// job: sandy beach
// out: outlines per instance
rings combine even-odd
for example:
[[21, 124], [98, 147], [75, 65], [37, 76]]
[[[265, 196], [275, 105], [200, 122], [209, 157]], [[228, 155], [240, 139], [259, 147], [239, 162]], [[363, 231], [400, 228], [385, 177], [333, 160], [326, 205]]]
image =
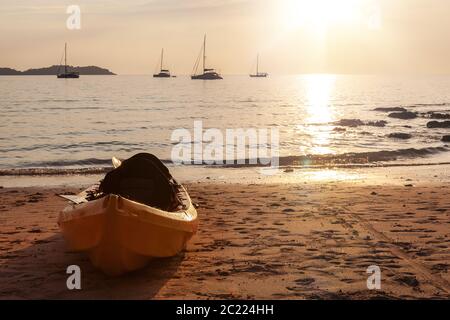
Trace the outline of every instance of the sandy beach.
[[[333, 309], [332, 300], [450, 300], [450, 0], [421, 1], [417, 0], [214, 0], [54, 1], [2, 0], [0, 22], [5, 30], [0, 36], [0, 300], [78, 300], [154, 300], [168, 316], [167, 300], [183, 300], [172, 315], [184, 317], [214, 315], [288, 318], [288, 308], [275, 310], [265, 301], [300, 300], [326, 300], [325, 312]], [[202, 307], [202, 300], [226, 300], [223, 311]], [[304, 310], [294, 302], [296, 314], [305, 315]], [[196, 300], [192, 308], [186, 300]]]
[[[211, 182], [192, 183], [187, 186], [192, 198], [199, 206], [200, 223], [199, 232], [189, 243], [186, 252], [174, 258], [153, 260], [145, 269], [116, 278], [110, 278], [95, 270], [84, 254], [67, 252], [56, 222], [59, 211], [65, 206], [66, 201], [57, 197], [58, 193], [78, 192], [79, 188], [56, 187], [48, 188], [0, 188], [0, 299], [9, 299], [260, 299], [410, 299], [421, 298], [450, 299], [450, 240], [449, 236], [450, 216], [450, 189], [448, 183], [443, 182], [414, 185], [397, 185], [373, 186], [330, 181], [326, 183], [254, 184], [247, 185]], [[82, 290], [69, 291], [66, 287], [66, 267], [73, 264], [80, 265], [82, 272]], [[368, 290], [366, 268], [372, 265], [380, 266], [381, 274], [381, 290]]]

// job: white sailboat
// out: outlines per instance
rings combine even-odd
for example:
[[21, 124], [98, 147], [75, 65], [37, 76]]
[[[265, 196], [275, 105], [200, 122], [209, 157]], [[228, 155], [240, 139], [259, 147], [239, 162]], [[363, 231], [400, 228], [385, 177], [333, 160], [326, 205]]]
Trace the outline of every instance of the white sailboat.
[[196, 80], [214, 80], [223, 79], [221, 75], [215, 71], [215, 69], [210, 68], [206, 68], [206, 36], [205, 34], [202, 50], [202, 62], [203, 60], [202, 67], [202, 71], [201, 73], [197, 73], [197, 68], [198, 70], [200, 59], [200, 55], [199, 58], [198, 58], [194, 67], [194, 73], [195, 74], [191, 75], [191, 79]]
[[257, 56], [256, 73], [254, 74], [250, 74], [250, 77], [264, 77], [264, 78], [268, 76], [268, 73], [264, 72], [259, 72], [259, 53]]

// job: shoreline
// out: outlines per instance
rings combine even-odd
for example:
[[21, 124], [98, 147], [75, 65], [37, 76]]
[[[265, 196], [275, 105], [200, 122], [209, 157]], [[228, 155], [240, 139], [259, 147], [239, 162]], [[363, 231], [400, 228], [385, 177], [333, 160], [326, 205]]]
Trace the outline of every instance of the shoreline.
[[[73, 175], [88, 175], [105, 174], [113, 169], [111, 165], [110, 167], [87, 167], [83, 168], [49, 167], [12, 168], [6, 169], [0, 169], [0, 177], [33, 176], [50, 176]], [[398, 163], [392, 162], [370, 163], [360, 164], [356, 163], [340, 164], [305, 165], [296, 164], [276, 166], [276, 169], [283, 170], [289, 169], [308, 170], [333, 169], [353, 169], [376, 168], [407, 167], [439, 166], [446, 165], [450, 165], [450, 162], [446, 161], [439, 162], [418, 162]], [[248, 169], [257, 168], [262, 170], [275, 168], [268, 165], [251, 165], [247, 164], [239, 165], [190, 165], [174, 166], [169, 166], [169, 168], [179, 167], [184, 170], [188, 170], [195, 167], [200, 168], [225, 170], [228, 169]]]
[[[192, 183], [249, 184], [278, 184], [307, 183], [311, 184], [326, 183], [336, 181], [364, 185], [398, 185], [414, 183], [415, 185], [441, 183], [448, 183], [450, 179], [450, 163], [442, 163], [438, 164], [419, 164], [365, 167], [353, 167], [347, 168], [339, 167], [321, 168], [297, 167], [293, 166], [287, 167], [282, 167], [274, 174], [267, 170], [271, 168], [254, 168], [250, 167], [240, 168], [225, 168], [194, 166], [174, 166], [169, 168], [173, 175], [180, 183]], [[99, 181], [107, 171], [101, 172], [83, 172], [49, 175], [0, 175], [0, 188], [19, 187], [40, 187], [44, 186], [55, 187], [86, 187]]]
[[[224, 158], [218, 163], [213, 160], [203, 160], [198, 164], [192, 160], [179, 164], [167, 159], [160, 160], [170, 168], [182, 167], [186, 170], [195, 167], [222, 169], [238, 168], [242, 169], [249, 168], [271, 168], [276, 167], [280, 169], [290, 168], [305, 169], [354, 168], [391, 167], [414, 166], [426, 166], [450, 164], [446, 155], [450, 150], [448, 144], [417, 149], [412, 148], [393, 150], [382, 150], [370, 152], [348, 152], [340, 154], [329, 153], [325, 154], [295, 155], [281, 156], [274, 158], [255, 158], [235, 159], [229, 163]], [[110, 159], [103, 159], [91, 158], [83, 160], [74, 160], [39, 162], [31, 164], [8, 167], [4, 165], [0, 168], [0, 176], [45, 175], [86, 174], [98, 174], [105, 173], [112, 168]]]
[[[67, 253], [56, 222], [59, 211], [66, 205], [66, 201], [57, 197], [57, 193], [76, 192], [81, 188], [69, 187], [50, 187], [6, 188], [0, 189], [0, 276], [0, 297], [4, 299], [28, 299], [32, 298], [55, 299], [248, 299], [410, 299], [421, 298], [450, 299], [449, 251], [450, 190], [447, 180], [407, 187], [399, 184], [368, 185], [330, 181], [315, 183], [287, 183], [242, 184], [208, 182], [188, 183], [187, 187], [194, 202], [199, 204], [200, 225], [198, 234], [189, 242], [185, 253], [173, 258], [153, 260], [145, 269], [117, 278], [109, 278], [93, 268], [85, 254]], [[73, 263], [82, 268], [82, 291], [70, 291], [65, 288], [66, 277], [65, 268]], [[382, 274], [381, 290], [367, 290], [367, 267], [374, 264], [380, 266]]]

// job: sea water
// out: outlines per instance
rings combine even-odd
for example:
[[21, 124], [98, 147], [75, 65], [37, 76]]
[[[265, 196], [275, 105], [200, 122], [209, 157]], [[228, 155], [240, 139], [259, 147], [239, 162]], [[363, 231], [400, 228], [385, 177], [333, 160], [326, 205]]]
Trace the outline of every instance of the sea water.
[[[165, 79], [155, 79], [150, 76], [82, 76], [78, 79], [58, 79], [54, 76], [0, 76], [0, 168], [3, 174], [12, 169], [41, 168], [43, 173], [46, 169], [90, 168], [109, 166], [111, 157], [126, 158], [138, 152], [152, 152], [170, 165], [172, 149], [175, 143], [171, 138], [173, 131], [182, 128], [193, 130], [195, 121], [201, 121], [204, 129], [215, 128], [224, 132], [228, 129], [238, 128], [249, 129], [276, 128], [279, 133], [279, 153], [281, 160], [299, 156], [303, 159], [323, 159], [309, 164], [332, 162], [346, 153], [345, 164], [361, 163], [361, 159], [371, 155], [368, 162], [382, 162], [435, 163], [450, 161], [450, 155], [441, 137], [450, 134], [450, 129], [429, 129], [426, 125], [430, 120], [425, 113], [433, 111], [450, 115], [450, 76], [319, 75], [274, 75], [267, 78], [251, 78], [247, 76], [226, 76], [220, 81], [193, 81], [187, 76]], [[411, 120], [388, 118], [389, 112], [373, 111], [378, 107], [403, 107], [421, 116]], [[339, 125], [339, 120], [361, 120], [364, 125]], [[410, 139], [396, 139], [387, 137], [392, 133], [409, 133]], [[372, 126], [369, 122], [386, 121], [385, 126]], [[249, 144], [248, 148], [262, 147]], [[378, 159], [377, 154], [388, 156]], [[191, 141], [195, 145], [203, 141]]]

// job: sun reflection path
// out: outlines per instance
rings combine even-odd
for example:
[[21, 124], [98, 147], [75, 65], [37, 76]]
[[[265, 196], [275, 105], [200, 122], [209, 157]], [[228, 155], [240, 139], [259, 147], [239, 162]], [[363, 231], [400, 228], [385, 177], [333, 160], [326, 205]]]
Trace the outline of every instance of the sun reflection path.
[[297, 183], [301, 181], [316, 183], [328, 183], [333, 182], [337, 183], [344, 182], [353, 184], [358, 183], [364, 183], [369, 176], [365, 173], [361, 172], [352, 170], [332, 169], [309, 169], [303, 170], [302, 168], [291, 173], [286, 173], [282, 171], [277, 175], [273, 176], [267, 176], [267, 183]]
[[336, 76], [328, 74], [316, 74], [304, 76], [303, 80], [306, 87], [307, 102], [306, 107], [306, 118], [304, 119], [303, 134], [310, 137], [309, 142], [300, 144], [300, 154], [319, 154], [336, 153], [330, 147], [330, 133], [332, 126], [328, 124], [335, 120], [333, 107], [331, 103], [331, 99], [334, 93], [335, 88]]
[[318, 181], [346, 181], [357, 180], [362, 179], [360, 175], [355, 173], [346, 171], [330, 170], [320, 170], [316, 171], [313, 171], [309, 173], [309, 180]]
[[324, 123], [332, 121], [332, 115], [330, 111], [330, 98], [334, 91], [334, 87], [336, 79], [336, 75], [322, 74], [306, 75], [305, 77], [307, 89], [307, 96], [308, 102], [307, 106], [308, 116], [307, 123]]

